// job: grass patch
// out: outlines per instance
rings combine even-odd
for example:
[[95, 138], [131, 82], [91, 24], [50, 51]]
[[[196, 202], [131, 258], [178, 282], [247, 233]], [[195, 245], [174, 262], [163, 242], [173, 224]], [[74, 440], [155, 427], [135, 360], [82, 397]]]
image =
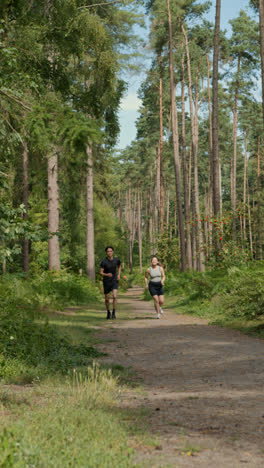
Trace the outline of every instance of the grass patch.
[[209, 272], [201, 273], [193, 272], [181, 273], [168, 275], [166, 298], [166, 306], [175, 310], [179, 313], [186, 314], [208, 319], [210, 324], [232, 328], [249, 335], [256, 336], [260, 338], [264, 338], [264, 320], [263, 297], [262, 291], [264, 290], [264, 263], [253, 266], [237, 268], [233, 267], [226, 271]]
[[[2, 432], [0, 436], [0, 466], [17, 467], [35, 466], [42, 467], [48, 466], [65, 467], [81, 466], [96, 467], [120, 466], [121, 468], [131, 467], [131, 457], [132, 451], [128, 443], [129, 438], [127, 425], [120, 422], [120, 415], [113, 411], [118, 394], [117, 378], [113, 377], [110, 370], [100, 370], [97, 365], [86, 370], [86, 375], [77, 371], [62, 385], [39, 387], [37, 394], [32, 394], [31, 399], [36, 402], [31, 409], [20, 414], [19, 420], [7, 425], [2, 421]], [[8, 408], [12, 408], [13, 416], [17, 413], [17, 401], [12, 401], [7, 395], [1, 399]]]

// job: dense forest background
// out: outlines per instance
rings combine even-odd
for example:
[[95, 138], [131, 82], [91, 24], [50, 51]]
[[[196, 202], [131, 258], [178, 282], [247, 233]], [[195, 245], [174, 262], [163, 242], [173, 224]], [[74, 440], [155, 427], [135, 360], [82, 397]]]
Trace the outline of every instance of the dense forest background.
[[[261, 83], [262, 17], [261, 3], [250, 1], [252, 15], [241, 10], [239, 16], [231, 20], [231, 35], [220, 29], [220, 1], [216, 1], [216, 19], [213, 25], [206, 18], [210, 3], [191, 0], [136, 2], [91, 2], [75, 0], [20, 2], [4, 1], [1, 6], [0, 133], [0, 191], [1, 195], [0, 260], [2, 273], [22, 272], [33, 275], [49, 270], [63, 270], [75, 273], [86, 273], [94, 281], [107, 244], [113, 245], [124, 266], [132, 272], [134, 267], [144, 268], [153, 253], [157, 253], [168, 271], [218, 269], [263, 260], [263, 123]], [[144, 53], [153, 58], [139, 91], [142, 102], [137, 123], [137, 137], [128, 147], [120, 152], [115, 149], [119, 131], [118, 113], [121, 100], [126, 91], [123, 73], [136, 73], [144, 63]], [[148, 42], [144, 44], [135, 34], [136, 26], [143, 24], [142, 12], [148, 15], [150, 26]]]

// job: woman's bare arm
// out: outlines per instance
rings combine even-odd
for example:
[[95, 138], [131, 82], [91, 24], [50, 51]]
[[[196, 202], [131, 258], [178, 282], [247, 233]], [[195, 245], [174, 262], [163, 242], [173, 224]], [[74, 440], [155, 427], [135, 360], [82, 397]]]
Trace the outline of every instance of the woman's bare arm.
[[148, 268], [145, 274], [145, 288], [148, 288], [148, 282], [149, 270]]
[[162, 285], [164, 285], [165, 279], [166, 278], [165, 275], [163, 267], [159, 267], [161, 268], [161, 274], [162, 278], [161, 281]]

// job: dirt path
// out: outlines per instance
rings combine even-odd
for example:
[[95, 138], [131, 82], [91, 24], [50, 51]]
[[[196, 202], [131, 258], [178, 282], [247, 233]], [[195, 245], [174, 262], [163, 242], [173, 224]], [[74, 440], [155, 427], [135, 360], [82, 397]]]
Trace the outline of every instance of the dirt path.
[[192, 467], [213, 468], [264, 467], [264, 341], [243, 335], [239, 332], [207, 325], [207, 320], [176, 314], [167, 310], [161, 320], [156, 320], [152, 303], [140, 301], [141, 288], [132, 288], [120, 300], [121, 307], [130, 311], [129, 320], [112, 322], [100, 335], [109, 341], [100, 347], [109, 354], [103, 361], [131, 367], [142, 380], [143, 391], [123, 395], [119, 403], [124, 407], [147, 410], [147, 425], [152, 434], [158, 438], [160, 442], [156, 447], [138, 447], [135, 461], [142, 467]]

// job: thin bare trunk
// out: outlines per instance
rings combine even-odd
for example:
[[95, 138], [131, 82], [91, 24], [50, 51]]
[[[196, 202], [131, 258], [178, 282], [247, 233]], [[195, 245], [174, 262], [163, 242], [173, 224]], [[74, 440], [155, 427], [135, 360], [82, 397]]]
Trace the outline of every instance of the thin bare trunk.
[[195, 137], [194, 144], [195, 148], [194, 157], [194, 190], [195, 210], [198, 218], [197, 223], [197, 258], [199, 271], [205, 271], [204, 258], [203, 234], [202, 229], [202, 225], [200, 217], [199, 194], [199, 190], [198, 167], [198, 129], [199, 131], [198, 124], [198, 78], [199, 70], [198, 68], [196, 76], [195, 110], [194, 123], [194, 133]]
[[218, 130], [218, 72], [219, 50], [220, 24], [220, 20], [221, 0], [216, 0], [216, 11], [215, 24], [214, 43], [213, 66], [213, 115], [212, 120], [213, 150], [212, 166], [213, 174], [213, 201], [214, 215], [218, 216], [220, 209], [220, 198], [219, 175], [219, 153]]
[[260, 37], [260, 49], [261, 61], [262, 81], [262, 103], [263, 121], [264, 119], [264, 4], [263, 0], [259, 0], [259, 17]]
[[235, 98], [233, 114], [233, 158], [231, 162], [231, 178], [230, 182], [231, 194], [231, 208], [233, 212], [233, 221], [232, 225], [233, 237], [235, 240], [236, 234], [236, 205], [237, 203], [236, 198], [236, 193], [237, 189], [236, 185], [237, 173], [237, 137], [238, 115], [238, 100], [239, 80], [238, 78], [240, 70], [240, 55], [238, 58], [237, 72], [237, 76], [235, 90]]
[[213, 216], [213, 162], [212, 164], [213, 158], [213, 147], [212, 124], [212, 115], [211, 106], [212, 108], [211, 100], [210, 77], [210, 63], [208, 55], [207, 57], [207, 78], [208, 100], [209, 122], [209, 160], [208, 183], [208, 216], [209, 220], [208, 225], [208, 239], [207, 252], [207, 256], [209, 256], [212, 246], [212, 242], [213, 224], [209, 222], [212, 220]]
[[160, 71], [159, 94], [159, 109], [160, 131], [160, 140], [159, 144], [160, 152], [160, 190], [159, 188], [160, 194], [160, 206], [159, 210], [160, 214], [159, 223], [159, 228], [161, 232], [163, 231], [164, 215], [164, 209], [165, 201], [164, 192], [163, 169], [163, 94], [162, 77], [161, 60], [159, 60], [160, 67]]
[[59, 233], [59, 199], [58, 176], [58, 157], [55, 151], [48, 159], [48, 227], [49, 235], [48, 246], [49, 268], [51, 270], [60, 270], [60, 253], [58, 231]]
[[261, 173], [260, 168], [260, 137], [258, 137], [258, 149], [257, 156], [258, 160], [257, 169], [257, 190], [258, 210], [258, 240], [259, 260], [263, 260], [262, 245], [262, 229], [261, 208], [261, 203], [260, 182]]
[[133, 271], [133, 250], [135, 238], [136, 226], [136, 208], [137, 204], [136, 201], [136, 197], [134, 194], [134, 199], [132, 200], [133, 193], [131, 192], [131, 188], [129, 185], [127, 197], [127, 202], [126, 217], [128, 233], [129, 255], [129, 263], [130, 273], [134, 272]]
[[167, 204], [166, 217], [166, 221], [167, 227], [169, 227], [169, 223], [170, 207], [170, 184], [168, 179], [167, 194]]
[[139, 253], [139, 259], [140, 271], [142, 274], [142, 240], [141, 221], [141, 204], [140, 195], [139, 184], [139, 180], [138, 183], [138, 204], [137, 202], [138, 208], [138, 235]]
[[158, 144], [156, 147], [156, 203], [157, 223], [157, 227], [159, 230], [160, 222], [160, 147]]
[[86, 146], [87, 164], [86, 191], [86, 208], [87, 212], [86, 217], [86, 239], [87, 259], [87, 263], [86, 267], [88, 276], [91, 280], [95, 281], [95, 264], [94, 241], [94, 221], [93, 186], [93, 163], [92, 148], [88, 145]]
[[184, 36], [187, 60], [188, 82], [190, 113], [191, 124], [192, 142], [193, 159], [194, 169], [194, 192], [193, 192], [195, 211], [195, 215], [197, 215], [196, 227], [197, 255], [197, 266], [199, 271], [204, 271], [205, 268], [204, 263], [203, 241], [202, 234], [202, 228], [200, 218], [199, 195], [198, 165], [198, 143], [199, 139], [198, 134], [198, 82], [200, 63], [196, 74], [195, 97], [195, 114], [193, 111], [192, 79], [191, 72], [191, 64], [190, 57], [188, 40], [186, 32], [184, 27], [182, 23], [181, 28]]
[[[23, 149], [23, 203], [25, 211], [23, 214], [23, 219], [26, 220], [28, 216], [28, 155], [27, 134], [25, 130], [24, 132]], [[29, 243], [28, 239], [24, 238], [23, 241], [22, 253], [23, 255], [23, 268], [24, 272], [28, 273], [29, 269]]]
[[248, 209], [248, 217], [249, 235], [250, 247], [251, 255], [251, 259], [253, 259], [253, 245], [252, 230], [251, 213], [250, 204], [249, 187], [248, 180], [248, 176], [247, 178], [247, 189], [248, 197], [247, 195]]
[[175, 237], [177, 237], [177, 199], [175, 196], [175, 201], [174, 216], [174, 225]]
[[119, 189], [118, 191], [118, 204], [119, 218], [120, 226], [122, 226], [123, 216], [122, 206], [121, 199], [121, 194]]
[[181, 192], [180, 168], [179, 151], [178, 123], [178, 121], [176, 102], [175, 85], [174, 78], [173, 55], [172, 25], [171, 21], [170, 0], [167, 0], [168, 19], [169, 35], [169, 53], [170, 83], [171, 108], [172, 124], [172, 130], [173, 148], [174, 158], [175, 180], [176, 190], [177, 206], [177, 210], [179, 230], [180, 243], [181, 261], [181, 267], [182, 271], [186, 271], [185, 245], [184, 228], [183, 211], [182, 213]]
[[152, 192], [152, 168], [150, 165], [150, 180], [149, 199], [149, 231], [150, 249], [150, 255], [154, 254], [153, 253], [153, 212]]
[[184, 210], [186, 226], [186, 252], [187, 268], [192, 270], [192, 251], [191, 244], [190, 221], [190, 198], [188, 194], [188, 166], [186, 144], [185, 109], [185, 81], [184, 74], [185, 70], [184, 61], [184, 53], [182, 56], [182, 69], [181, 92], [181, 97], [182, 119], [182, 147], [183, 173], [184, 195]]
[[246, 128], [245, 139], [245, 145], [244, 164], [244, 172], [243, 191], [243, 236], [244, 242], [246, 239], [246, 213], [247, 193], [247, 135], [248, 131]]

